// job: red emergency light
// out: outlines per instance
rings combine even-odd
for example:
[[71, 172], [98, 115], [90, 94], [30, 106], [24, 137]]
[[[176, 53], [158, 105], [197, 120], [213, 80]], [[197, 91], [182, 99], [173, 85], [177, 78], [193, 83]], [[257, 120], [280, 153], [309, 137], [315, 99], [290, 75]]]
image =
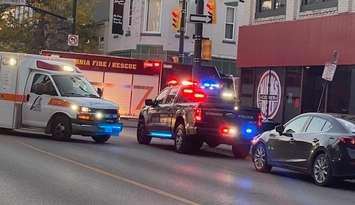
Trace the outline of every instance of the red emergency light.
[[156, 69], [160, 69], [161, 67], [161, 62], [157, 61], [144, 61], [144, 69], [150, 69], [148, 68]]

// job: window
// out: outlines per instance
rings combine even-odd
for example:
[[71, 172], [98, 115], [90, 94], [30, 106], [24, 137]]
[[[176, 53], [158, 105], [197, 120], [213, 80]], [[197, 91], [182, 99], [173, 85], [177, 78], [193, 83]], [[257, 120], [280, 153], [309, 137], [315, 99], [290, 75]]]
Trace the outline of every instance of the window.
[[145, 22], [144, 31], [147, 32], [156, 33], [160, 33], [161, 15], [161, 0], [145, 0]]
[[31, 93], [34, 93], [38, 95], [44, 95], [57, 96], [57, 93], [49, 76], [41, 74], [36, 74], [33, 79], [33, 81], [31, 89]]
[[338, 120], [339, 121], [349, 130], [353, 133], [355, 133], [355, 125], [354, 120], [346, 120], [348, 119], [344, 120], [346, 119], [337, 118]]
[[169, 104], [173, 103], [174, 100], [176, 95], [177, 95], [177, 94], [179, 90], [176, 86], [174, 89], [173, 87], [167, 97], [166, 102], [165, 104]]
[[322, 132], [329, 132], [333, 127], [333, 126], [328, 120], [324, 126], [323, 125]]
[[301, 11], [315, 10], [320, 9], [335, 7], [339, 6], [338, 5], [338, 0], [302, 0], [301, 9]]
[[165, 99], [166, 99], [168, 94], [170, 90], [170, 88], [167, 88], [165, 89], [157, 96], [155, 100], [156, 102], [156, 103], [160, 104], [164, 104], [165, 103]]
[[286, 13], [286, 0], [257, 0], [256, 17], [257, 18], [263, 18], [273, 16], [281, 15], [285, 15]]
[[230, 40], [234, 40], [235, 30], [234, 32], [235, 20], [235, 8], [233, 7], [226, 7], [226, 13], [225, 30], [225, 39]]
[[303, 132], [305, 126], [307, 121], [308, 121], [309, 117], [307, 116], [303, 116], [298, 118], [297, 118], [290, 122], [286, 124], [285, 129], [286, 133], [299, 133]]
[[95, 98], [99, 98], [99, 96], [96, 91], [94, 87], [83, 77], [79, 76], [63, 75], [53, 75], [52, 77], [61, 95], [65, 97], [82, 97]]
[[322, 131], [322, 129], [326, 123], [327, 121], [325, 119], [317, 117], [313, 117], [308, 127], [307, 128], [306, 132], [309, 133], [317, 133]]

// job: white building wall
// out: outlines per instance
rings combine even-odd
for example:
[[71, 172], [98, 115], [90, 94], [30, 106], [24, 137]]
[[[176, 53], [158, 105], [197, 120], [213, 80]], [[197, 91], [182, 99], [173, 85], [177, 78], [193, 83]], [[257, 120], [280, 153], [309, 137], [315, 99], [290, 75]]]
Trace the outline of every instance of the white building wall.
[[[143, 33], [144, 19], [145, 0], [134, 0], [132, 20], [132, 25], [128, 26], [129, 16], [129, 4], [130, 0], [126, 0], [124, 11], [124, 16], [123, 29], [126, 33], [121, 36], [116, 36], [112, 35], [112, 10], [113, 0], [110, 0], [110, 15], [109, 22], [106, 28], [107, 35], [105, 37], [105, 52], [108, 53], [113, 51], [122, 50], [135, 49], [137, 44], [152, 45], [162, 45], [164, 50], [178, 51], [179, 39], [176, 35], [177, 34], [173, 29], [171, 23], [171, 11], [178, 6], [178, 0], [162, 0], [161, 29], [160, 35], [151, 35]], [[225, 0], [217, 0], [217, 24], [213, 25], [204, 25], [204, 36], [213, 40], [212, 55], [215, 57], [234, 59], [236, 58], [236, 47], [235, 40], [237, 40], [238, 29], [236, 25], [239, 23], [237, 15], [239, 15], [238, 8], [235, 17], [236, 26], [235, 24], [235, 35], [236, 37], [234, 41], [226, 43], [223, 42], [224, 38], [225, 14], [226, 7], [225, 4]], [[193, 53], [194, 45], [193, 35], [195, 31], [195, 27], [194, 24], [188, 23], [186, 36], [188, 37], [185, 41], [185, 52]], [[189, 0], [188, 15], [191, 13], [195, 13], [195, 0]], [[126, 36], [127, 31], [130, 31], [130, 36]], [[207, 13], [206, 6], [205, 8], [205, 13]]]

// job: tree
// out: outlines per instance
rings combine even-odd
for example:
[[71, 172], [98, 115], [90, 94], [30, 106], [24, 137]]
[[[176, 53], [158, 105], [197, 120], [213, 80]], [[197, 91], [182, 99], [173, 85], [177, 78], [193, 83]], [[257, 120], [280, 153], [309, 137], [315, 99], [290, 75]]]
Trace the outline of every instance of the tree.
[[[64, 51], [69, 49], [67, 42], [67, 35], [71, 33], [71, 22], [36, 11], [30, 10], [30, 15], [28, 15], [24, 18], [19, 18], [14, 7], [0, 7], [0, 50], [4, 51], [34, 53], [39, 53], [42, 49], [60, 50]], [[76, 26], [77, 28], [77, 33], [80, 37], [79, 47], [75, 51], [84, 52], [89, 52], [93, 53], [97, 52], [98, 40], [96, 34], [96, 27], [92, 10], [94, 9], [95, 4], [95, 0], [79, 0], [78, 5]], [[33, 6], [59, 15], [67, 18], [71, 17], [72, 5], [72, 0], [53, 0], [49, 1], [34, 1]]]

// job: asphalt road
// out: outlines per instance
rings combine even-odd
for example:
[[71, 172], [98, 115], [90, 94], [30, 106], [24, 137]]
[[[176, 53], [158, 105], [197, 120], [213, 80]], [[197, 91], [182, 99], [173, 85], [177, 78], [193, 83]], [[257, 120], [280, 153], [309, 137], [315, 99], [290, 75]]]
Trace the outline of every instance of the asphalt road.
[[100, 145], [95, 144], [88, 138], [76, 137], [70, 142], [55, 141], [42, 136], [28, 135], [16, 133], [1, 133], [0, 138], [0, 205], [44, 205], [49, 204], [60, 205], [64, 204], [83, 205], [97, 204], [128, 205], [135, 204], [153, 205], [188, 204], [192, 205], [205, 204], [215, 205], [226, 204], [251, 205], [257, 204], [270, 205], [338, 205], [355, 204], [355, 182], [351, 181], [343, 182], [332, 188], [324, 188], [313, 185], [309, 177], [299, 174], [279, 169], [275, 169], [271, 174], [256, 173], [249, 160], [236, 160], [232, 158], [229, 150], [210, 150], [206, 148], [196, 155], [192, 156], [178, 154], [173, 151], [173, 143], [168, 141], [154, 140], [151, 146], [137, 145], [135, 138], [135, 129], [127, 128], [121, 137], [110, 140], [108, 144]]

